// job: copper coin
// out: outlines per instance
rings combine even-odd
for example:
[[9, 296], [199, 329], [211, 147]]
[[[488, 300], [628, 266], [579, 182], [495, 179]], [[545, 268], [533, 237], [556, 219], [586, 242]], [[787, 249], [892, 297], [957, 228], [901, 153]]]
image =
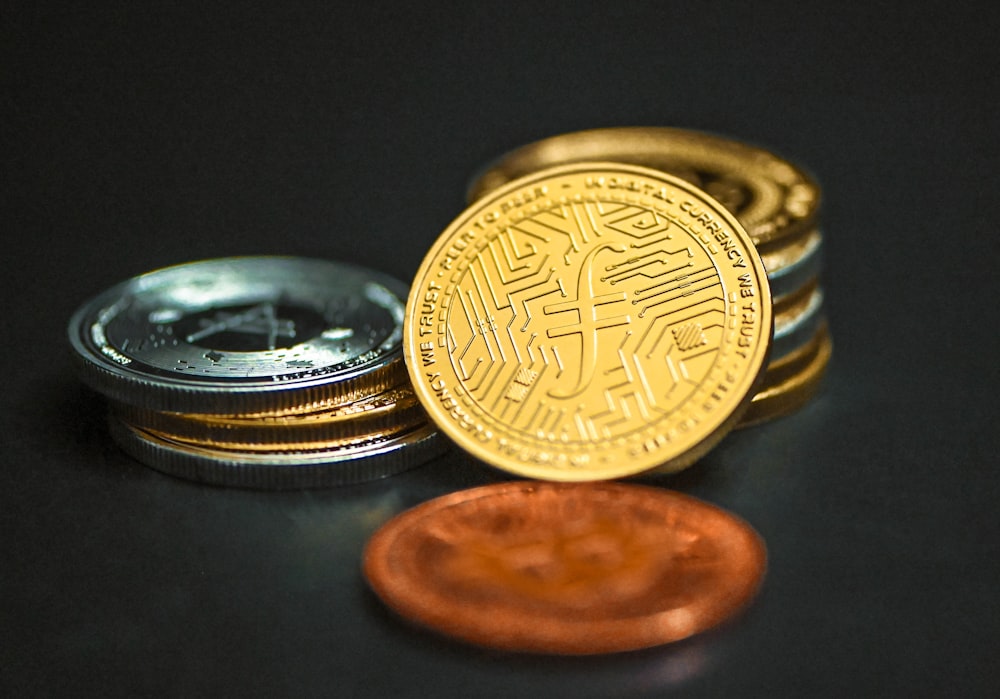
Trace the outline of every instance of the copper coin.
[[379, 598], [402, 616], [436, 631], [478, 645], [513, 651], [559, 654], [589, 654], [627, 651], [679, 640], [717, 625], [743, 607], [758, 589], [766, 567], [766, 551], [761, 538], [749, 525], [726, 511], [691, 497], [658, 488], [613, 482], [573, 483], [515, 482], [494, 484], [446, 495], [408, 510], [385, 524], [369, 541], [364, 556], [364, 575]]

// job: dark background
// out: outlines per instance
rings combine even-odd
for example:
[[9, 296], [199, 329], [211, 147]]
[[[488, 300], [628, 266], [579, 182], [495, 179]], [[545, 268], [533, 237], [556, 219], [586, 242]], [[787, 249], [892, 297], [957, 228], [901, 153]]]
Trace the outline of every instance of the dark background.
[[[871, 3], [851, 6], [700, 3], [539, 3], [242, 5], [101, 5], [102, 11], [5, 4], [0, 13], [3, 173], [0, 207], [3, 359], [0, 500], [0, 696], [679, 696], [995, 696], [1000, 625], [1000, 489], [997, 478], [997, 76], [996, 17], [975, 11], [987, 3]], [[825, 290], [836, 350], [822, 395], [796, 415], [733, 435], [688, 472], [654, 481], [707, 499], [750, 520], [770, 546], [770, 568], [761, 595], [741, 618], [690, 641], [642, 652], [590, 659], [526, 657], [469, 648], [406, 626], [388, 614], [366, 589], [358, 568], [364, 541], [390, 515], [431, 497], [503, 477], [452, 454], [414, 471], [373, 484], [313, 492], [263, 493], [200, 486], [152, 472], [119, 452], [105, 432], [102, 401], [80, 387], [70, 367], [65, 329], [70, 313], [88, 297], [134, 274], [187, 260], [256, 253], [294, 254], [350, 260], [409, 280], [435, 236], [462, 210], [466, 181], [484, 162], [523, 142], [574, 129], [619, 125], [672, 125], [712, 131], [771, 148], [811, 170], [824, 187]]]

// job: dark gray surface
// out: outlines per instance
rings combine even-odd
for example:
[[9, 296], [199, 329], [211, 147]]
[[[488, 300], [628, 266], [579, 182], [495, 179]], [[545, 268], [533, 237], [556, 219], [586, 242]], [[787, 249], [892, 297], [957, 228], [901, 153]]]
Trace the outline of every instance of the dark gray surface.
[[[6, 5], [0, 23], [2, 184], [4, 384], [0, 428], [0, 695], [7, 696], [854, 696], [993, 696], [1000, 682], [994, 664], [1000, 621], [1000, 486], [997, 479], [997, 119], [995, 19], [957, 3], [868, 3], [863, 10], [608, 3], [405, 8], [374, 2], [360, 7], [317, 6], [140, 9], [127, 3], [101, 12]], [[824, 186], [825, 285], [836, 351], [822, 396], [795, 416], [733, 435], [694, 468], [658, 482], [729, 508], [757, 526], [770, 548], [770, 569], [761, 595], [742, 618], [692, 641], [639, 653], [586, 659], [524, 657], [471, 649], [411, 628], [384, 612], [359, 575], [365, 538], [393, 513], [430, 497], [502, 477], [453, 455], [377, 484], [322, 491], [269, 494], [207, 487], [165, 477], [125, 457], [108, 439], [100, 401], [78, 385], [68, 362], [65, 323], [83, 299], [134, 274], [182, 261], [229, 255], [279, 253], [344, 259], [410, 280], [430, 242], [461, 209], [467, 178], [488, 159], [529, 140], [584, 127], [646, 124], [697, 127], [767, 146], [808, 167]]]

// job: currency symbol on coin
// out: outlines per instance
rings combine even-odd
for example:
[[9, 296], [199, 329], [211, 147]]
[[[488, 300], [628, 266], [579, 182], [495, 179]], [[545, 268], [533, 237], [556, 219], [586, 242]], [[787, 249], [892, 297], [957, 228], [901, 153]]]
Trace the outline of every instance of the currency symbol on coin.
[[212, 320], [202, 318], [199, 322], [202, 329], [185, 337], [188, 343], [193, 343], [222, 332], [233, 332], [262, 335], [267, 335], [267, 349], [275, 350], [278, 337], [291, 338], [295, 336], [295, 328], [293, 320], [283, 320], [278, 318], [272, 303], [267, 302], [255, 306], [241, 313], [217, 312]]
[[545, 306], [543, 311], [548, 314], [571, 312], [578, 314], [578, 322], [548, 329], [547, 336], [553, 338], [579, 334], [582, 344], [579, 379], [571, 390], [565, 391], [557, 388], [549, 391], [549, 395], [558, 398], [571, 398], [583, 392], [590, 383], [597, 366], [599, 355], [599, 330], [629, 324], [630, 316], [626, 314], [599, 319], [599, 307], [626, 301], [626, 293], [620, 292], [596, 295], [594, 285], [594, 261], [600, 251], [608, 249], [621, 253], [626, 250], [625, 246], [605, 243], [599, 245], [589, 252], [581, 265], [577, 282], [577, 299]]
[[[764, 363], [771, 337], [770, 297], [764, 269], [750, 239], [728, 211], [686, 182], [653, 170], [611, 163], [580, 163], [535, 173], [477, 202], [441, 234], [416, 276], [404, 326], [409, 373], [419, 399], [442, 430], [475, 456], [513, 473], [550, 480], [591, 480], [613, 478], [664, 465], [675, 470], [691, 462], [717, 442], [745, 408]], [[436, 300], [428, 311], [422, 300], [430, 295]], [[430, 374], [422, 368], [440, 357]], [[742, 308], [752, 296], [755, 310]]]

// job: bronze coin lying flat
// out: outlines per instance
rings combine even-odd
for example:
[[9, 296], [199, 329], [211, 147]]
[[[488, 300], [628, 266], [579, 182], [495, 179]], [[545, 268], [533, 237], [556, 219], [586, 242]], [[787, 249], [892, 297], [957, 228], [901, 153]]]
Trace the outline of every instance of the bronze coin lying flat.
[[748, 524], [719, 508], [682, 494], [651, 487], [611, 482], [580, 483], [514, 482], [486, 486], [442, 496], [398, 515], [373, 535], [364, 552], [364, 573], [371, 587], [387, 606], [416, 623], [474, 644], [513, 651], [559, 654], [589, 654], [627, 651], [675, 641], [714, 627], [744, 606], [757, 591], [767, 565], [764, 542]]

